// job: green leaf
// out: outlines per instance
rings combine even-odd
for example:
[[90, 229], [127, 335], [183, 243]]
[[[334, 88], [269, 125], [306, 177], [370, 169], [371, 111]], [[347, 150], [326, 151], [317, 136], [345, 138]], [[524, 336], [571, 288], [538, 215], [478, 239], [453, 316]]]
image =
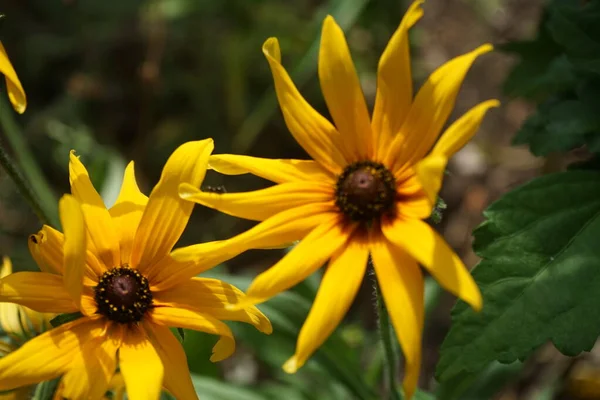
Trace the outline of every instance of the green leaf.
[[442, 346], [436, 373], [441, 382], [446, 382], [463, 373], [474, 373], [496, 360], [503, 364], [525, 359], [535, 349], [550, 339], [562, 354], [573, 356], [591, 349], [600, 333], [600, 291], [600, 269], [597, 264], [600, 257], [600, 173], [595, 171], [569, 171], [539, 178], [509, 193], [492, 205], [484, 214], [487, 220], [474, 233], [475, 239], [474, 248], [482, 260], [472, 273], [481, 290], [484, 300], [483, 310], [477, 314], [460, 301], [452, 311], [453, 324]]
[[42, 382], [37, 385], [35, 392], [31, 400], [51, 400], [54, 398], [54, 394], [58, 386], [59, 382], [59, 378], [53, 380]]
[[181, 343], [184, 343], [185, 337], [185, 332], [183, 328], [176, 328], [177, 332], [178, 335]]
[[68, 322], [70, 322], [80, 318], [84, 316], [79, 312], [76, 312], [74, 313], [60, 314], [50, 320], [50, 324], [55, 328]]

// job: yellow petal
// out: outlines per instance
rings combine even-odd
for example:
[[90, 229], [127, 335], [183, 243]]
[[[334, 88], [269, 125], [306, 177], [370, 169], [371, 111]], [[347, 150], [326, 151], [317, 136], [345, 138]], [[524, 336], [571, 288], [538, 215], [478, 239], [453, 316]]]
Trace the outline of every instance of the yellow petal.
[[337, 217], [333, 204], [310, 204], [282, 212], [266, 220], [252, 228], [230, 239], [223, 241], [199, 244], [177, 249], [154, 269], [155, 274], [149, 276], [153, 290], [163, 290], [183, 282], [200, 273], [240, 254], [249, 249], [271, 248], [301, 239], [321, 223]]
[[370, 120], [364, 97], [343, 31], [331, 16], [327, 16], [324, 21], [322, 31], [319, 57], [318, 70], [321, 87], [328, 108], [343, 141], [346, 158], [350, 163], [372, 157], [372, 142]]
[[63, 248], [64, 244], [64, 237], [62, 233], [45, 224], [38, 233], [30, 235], [28, 242], [30, 252], [40, 269], [44, 272], [62, 274], [64, 270], [63, 264], [64, 260]]
[[230, 306], [231, 309], [237, 309], [265, 301], [277, 294], [290, 288], [306, 278], [318, 269], [335, 253], [345, 245], [356, 226], [343, 227], [341, 216], [336, 216], [318, 226], [313, 230], [293, 249], [288, 253], [277, 263], [266, 271], [257, 276], [251, 284], [247, 291], [247, 298], [234, 305]]
[[92, 183], [85, 167], [72, 150], [70, 155], [69, 171], [71, 188], [72, 195], [77, 199], [81, 206], [86, 225], [86, 229], [88, 234], [88, 245], [107, 269], [120, 265], [120, 253], [117, 230], [107, 209], [101, 197], [94, 187]]
[[77, 306], [79, 307], [81, 303], [81, 294], [83, 287], [83, 281], [85, 269], [85, 262], [87, 253], [86, 244], [87, 239], [85, 234], [86, 226], [80, 205], [74, 196], [64, 195], [59, 202], [59, 209], [61, 224], [64, 230], [64, 273], [63, 278], [64, 286]]
[[0, 278], [3, 278], [11, 274], [12, 274], [12, 263], [9, 257], [3, 255], [2, 260], [2, 265], [0, 269]]
[[308, 204], [327, 202], [334, 198], [334, 187], [316, 182], [291, 182], [273, 186], [265, 189], [241, 193], [227, 193], [223, 194], [204, 192], [193, 186], [185, 183], [179, 186], [179, 194], [181, 198], [218, 210], [227, 214], [242, 218], [261, 221], [286, 210]]
[[164, 367], [160, 358], [155, 349], [147, 337], [143, 329], [136, 325], [130, 325], [125, 333], [118, 357], [120, 370], [125, 381], [127, 390], [128, 398], [134, 400], [144, 400], [159, 399], [163, 380]]
[[180, 342], [166, 326], [157, 325], [148, 322], [144, 322], [144, 328], [148, 335], [148, 337], [161, 359], [164, 369], [163, 387], [167, 390], [178, 400], [195, 400], [198, 398], [193, 385], [188, 367], [186, 355]]
[[168, 159], [163, 169], [160, 180], [152, 191], [135, 236], [131, 257], [131, 266], [145, 273], [149, 273], [155, 264], [168, 254], [180, 237], [186, 226], [194, 205], [190, 202], [181, 199], [178, 195], [178, 187], [180, 183], [186, 182], [199, 187], [205, 176], [208, 158], [214, 147], [212, 138], [199, 141], [188, 142], [178, 147]]
[[66, 290], [64, 285], [62, 276], [40, 272], [18, 272], [10, 275], [0, 280], [0, 301], [9, 302], [20, 304], [39, 312], [62, 313], [76, 312], [78, 309], [70, 295]]
[[136, 232], [148, 200], [147, 196], [140, 192], [135, 178], [134, 169], [134, 163], [132, 160], [127, 166], [124, 173], [123, 181], [119, 195], [115, 203], [109, 210], [111, 216], [115, 226], [118, 230], [119, 236], [121, 264], [129, 264], [131, 254], [131, 250]]
[[405, 367], [405, 374], [403, 383], [406, 399], [411, 398], [417, 386], [420, 371], [421, 359], [421, 348], [424, 313], [424, 286], [422, 274], [416, 262], [402, 250], [393, 246], [380, 236], [373, 239], [371, 245], [371, 253], [377, 280], [393, 325], [404, 355]]
[[210, 315], [220, 320], [242, 321], [253, 325], [261, 332], [269, 334], [272, 332], [272, 327], [270, 322], [266, 316], [255, 307], [249, 307], [245, 309], [234, 311], [226, 310], [226, 304], [235, 304], [241, 301], [245, 298], [245, 294], [240, 290], [234, 286], [216, 279], [200, 278], [193, 278], [188, 281], [184, 282], [164, 291], [153, 292], [153, 301], [158, 305], [167, 305], [173, 307], [190, 309], [199, 313]]
[[0, 73], [4, 74], [9, 98], [14, 109], [21, 114], [25, 111], [27, 104], [26, 95], [19, 79], [9, 59], [5, 49], [0, 41]]
[[95, 318], [83, 318], [64, 324], [41, 335], [25, 343], [22, 347], [0, 359], [0, 390], [8, 390], [52, 379], [65, 373], [76, 355], [80, 350], [81, 343], [85, 343], [97, 337], [104, 329], [105, 322], [101, 317]]
[[214, 362], [222, 360], [229, 357], [235, 350], [235, 342], [233, 334], [228, 326], [214, 317], [210, 315], [182, 308], [170, 307], [156, 307], [152, 309], [150, 316], [152, 320], [157, 324], [200, 331], [220, 336], [219, 340], [213, 348], [213, 353], [210, 360]]
[[316, 161], [310, 160], [280, 159], [272, 159], [260, 158], [240, 155], [222, 154], [217, 155], [212, 155], [209, 159], [209, 168], [226, 175], [240, 175], [250, 173], [276, 183], [295, 182], [319, 182], [335, 184], [337, 176], [329, 172], [319, 165]]
[[304, 148], [307, 153], [325, 169], [334, 174], [338, 174], [348, 161], [340, 151], [341, 137], [332, 124], [325, 118], [310, 106], [298, 91], [285, 69], [281, 64], [279, 44], [277, 38], [268, 38], [263, 45], [263, 52], [269, 64], [273, 76], [276, 93], [283, 116], [288, 128], [298, 143]]
[[467, 143], [475, 134], [479, 128], [485, 115], [490, 108], [500, 107], [500, 102], [497, 100], [489, 100], [479, 104], [472, 108], [450, 126], [444, 133], [434, 147], [432, 151], [432, 155], [440, 155], [449, 158]]
[[372, 121], [372, 128], [374, 139], [374, 144], [378, 159], [383, 156], [393, 137], [400, 129], [409, 111], [413, 98], [413, 89], [408, 34], [409, 29], [423, 16], [422, 0], [418, 0], [413, 2], [405, 14], [398, 28], [393, 35], [379, 61], [377, 81], [377, 89]]
[[417, 160], [421, 159], [431, 148], [437, 139], [441, 130], [452, 110], [458, 93], [467, 72], [477, 57], [494, 49], [490, 44], [485, 44], [467, 54], [452, 59], [434, 71], [418, 93], [405, 120], [399, 133], [388, 148], [387, 156], [384, 162], [387, 165], [393, 165], [393, 170], [399, 169], [406, 165], [411, 165]]
[[358, 240], [351, 239], [347, 246], [333, 256], [324, 275], [313, 305], [299, 335], [295, 355], [284, 364], [284, 370], [289, 373], [295, 373], [298, 368], [302, 367], [314, 352], [332, 333], [346, 314], [354, 299], [361, 285], [366, 269], [369, 251], [368, 246]]
[[429, 271], [428, 272], [439, 282], [441, 286], [471, 305], [476, 310], [480, 310], [482, 306], [482, 300], [480, 291], [469, 272], [460, 259], [439, 234], [423, 221], [417, 220], [397, 220], [390, 224], [383, 224], [382, 229], [384, 234], [393, 244], [402, 248]]
[[422, 187], [425, 192], [430, 203], [430, 209], [434, 207], [436, 203], [438, 194], [442, 184], [445, 169], [448, 161], [446, 157], [442, 155], [431, 155], [420, 161], [415, 167], [416, 174], [421, 183]]
[[115, 372], [117, 364], [117, 350], [120, 346], [121, 338], [114, 338], [110, 337], [99, 337], [80, 344], [80, 351], [75, 353], [68, 371], [63, 377], [61, 382], [62, 386], [61, 398], [74, 399], [98, 399], [102, 398], [108, 389], [110, 381]]

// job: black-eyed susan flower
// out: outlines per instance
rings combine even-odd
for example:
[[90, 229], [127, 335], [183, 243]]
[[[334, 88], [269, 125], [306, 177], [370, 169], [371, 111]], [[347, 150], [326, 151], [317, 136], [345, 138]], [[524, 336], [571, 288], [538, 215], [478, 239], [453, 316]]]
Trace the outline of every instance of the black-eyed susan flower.
[[[252, 324], [260, 331], [270, 333], [272, 329], [269, 320], [255, 307], [244, 307], [237, 311], [227, 310], [225, 304], [242, 300], [245, 295], [236, 288], [216, 279], [182, 277], [183, 266], [171, 259], [170, 252], [184, 230], [194, 205], [177, 197], [179, 182], [188, 181], [198, 185], [202, 182], [213, 143], [211, 139], [183, 144], [171, 155], [164, 168], [160, 179], [148, 198], [140, 192], [135, 180], [133, 162], [128, 165], [119, 197], [113, 207], [107, 209], [91, 182], [85, 167], [72, 152], [69, 168], [72, 195], [65, 195], [58, 204], [64, 234], [46, 225], [30, 239], [30, 249], [42, 272], [18, 272], [0, 279], [0, 301], [17, 303], [41, 312], [64, 313], [81, 313], [82, 317], [42, 334], [0, 360], [0, 390], [6, 390], [61, 376], [61, 395], [70, 399], [98, 399], [104, 395], [118, 367], [126, 385], [129, 399], [157, 399], [163, 387], [179, 399], [196, 399], [183, 348], [168, 327], [178, 327], [202, 331], [221, 336], [213, 350], [212, 361], [222, 360], [232, 354], [235, 344], [231, 329], [221, 320], [237, 320]], [[214, 245], [207, 242], [204, 261], [207, 268], [214, 265], [211, 260], [222, 256], [212, 252]]]
[[5, 77], [6, 85], [9, 99], [14, 108], [18, 113], [22, 113], [25, 111], [27, 104], [25, 92], [19, 79], [9, 59], [5, 49], [0, 41], [0, 71]]
[[[440, 132], [453, 108], [458, 91], [468, 70], [477, 57], [491, 50], [492, 46], [487, 44], [446, 63], [433, 72], [414, 97], [407, 32], [422, 16], [421, 0], [411, 5], [380, 59], [374, 110], [370, 117], [343, 32], [330, 15], [324, 20], [318, 64], [320, 83], [334, 125], [312, 108], [299, 93], [281, 63], [280, 49], [276, 38], [269, 38], [262, 48], [272, 71], [278, 100], [289, 131], [313, 160], [265, 159], [234, 155], [214, 155], [208, 165], [221, 173], [232, 175], [251, 173], [277, 183], [274, 187], [246, 193], [217, 194], [200, 192], [196, 185], [182, 184], [179, 194], [184, 198], [235, 216], [263, 222], [252, 229], [227, 241], [230, 251], [237, 252], [250, 248], [271, 247], [297, 240], [302, 241], [278, 263], [255, 279], [248, 290], [244, 305], [260, 303], [298, 283], [330, 260], [313, 306], [300, 332], [295, 355], [284, 364], [285, 371], [294, 373], [327, 338], [345, 315], [359, 288], [370, 257], [405, 358], [404, 390], [410, 398], [417, 384], [421, 360], [421, 337], [423, 326], [423, 278], [419, 263], [445, 288], [478, 309], [482, 306], [481, 295], [469, 272], [448, 244], [423, 220], [429, 217], [434, 207], [448, 158], [474, 135], [488, 109], [499, 105], [495, 99], [476, 106], [451, 125], [439, 139]], [[174, 253], [180, 262], [198, 259], [194, 246]]]

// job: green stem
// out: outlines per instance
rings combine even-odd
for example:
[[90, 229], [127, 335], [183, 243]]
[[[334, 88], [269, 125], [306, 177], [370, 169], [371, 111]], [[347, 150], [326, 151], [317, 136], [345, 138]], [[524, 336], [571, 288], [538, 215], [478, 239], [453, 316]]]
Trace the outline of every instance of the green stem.
[[374, 287], [376, 295], [377, 312], [379, 319], [379, 332], [385, 355], [386, 368], [388, 379], [390, 398], [394, 400], [402, 400], [402, 396], [396, 385], [397, 373], [397, 364], [396, 353], [394, 346], [393, 332], [386, 306], [376, 279], [375, 280]]
[[[55, 227], [59, 227], [58, 222], [57, 201], [47, 181], [26, 142], [23, 133], [15, 119], [14, 112], [6, 100], [5, 96], [0, 96], [0, 122], [9, 144], [11, 147], [27, 181], [19, 174], [20, 183], [11, 175], [23, 195], [29, 202], [40, 219], [42, 223], [48, 223]], [[27, 195], [22, 189], [23, 184], [28, 188]], [[15, 170], [14, 163], [12, 163], [12, 169]], [[31, 203], [35, 202], [35, 206]]]
[[49, 218], [45, 213], [32, 189], [17, 169], [14, 163], [4, 149], [0, 141], [0, 164], [15, 184], [19, 192], [27, 201], [39, 219], [42, 224], [49, 224]]

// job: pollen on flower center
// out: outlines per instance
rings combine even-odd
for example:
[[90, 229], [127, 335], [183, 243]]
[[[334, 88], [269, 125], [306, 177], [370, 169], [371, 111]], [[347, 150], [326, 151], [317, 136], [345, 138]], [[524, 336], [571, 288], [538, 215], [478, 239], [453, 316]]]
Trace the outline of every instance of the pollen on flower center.
[[336, 204], [340, 211], [353, 221], [369, 222], [392, 210], [394, 203], [396, 188], [394, 175], [382, 164], [370, 161], [361, 161], [348, 165], [340, 175], [336, 184], [335, 197]]
[[147, 279], [136, 270], [130, 268], [126, 264], [122, 266], [113, 268], [103, 274], [98, 284], [95, 288], [95, 299], [98, 308], [98, 312], [113, 321], [121, 323], [126, 323], [139, 322], [142, 318], [148, 308], [152, 306], [152, 295], [149, 289], [149, 284]]

